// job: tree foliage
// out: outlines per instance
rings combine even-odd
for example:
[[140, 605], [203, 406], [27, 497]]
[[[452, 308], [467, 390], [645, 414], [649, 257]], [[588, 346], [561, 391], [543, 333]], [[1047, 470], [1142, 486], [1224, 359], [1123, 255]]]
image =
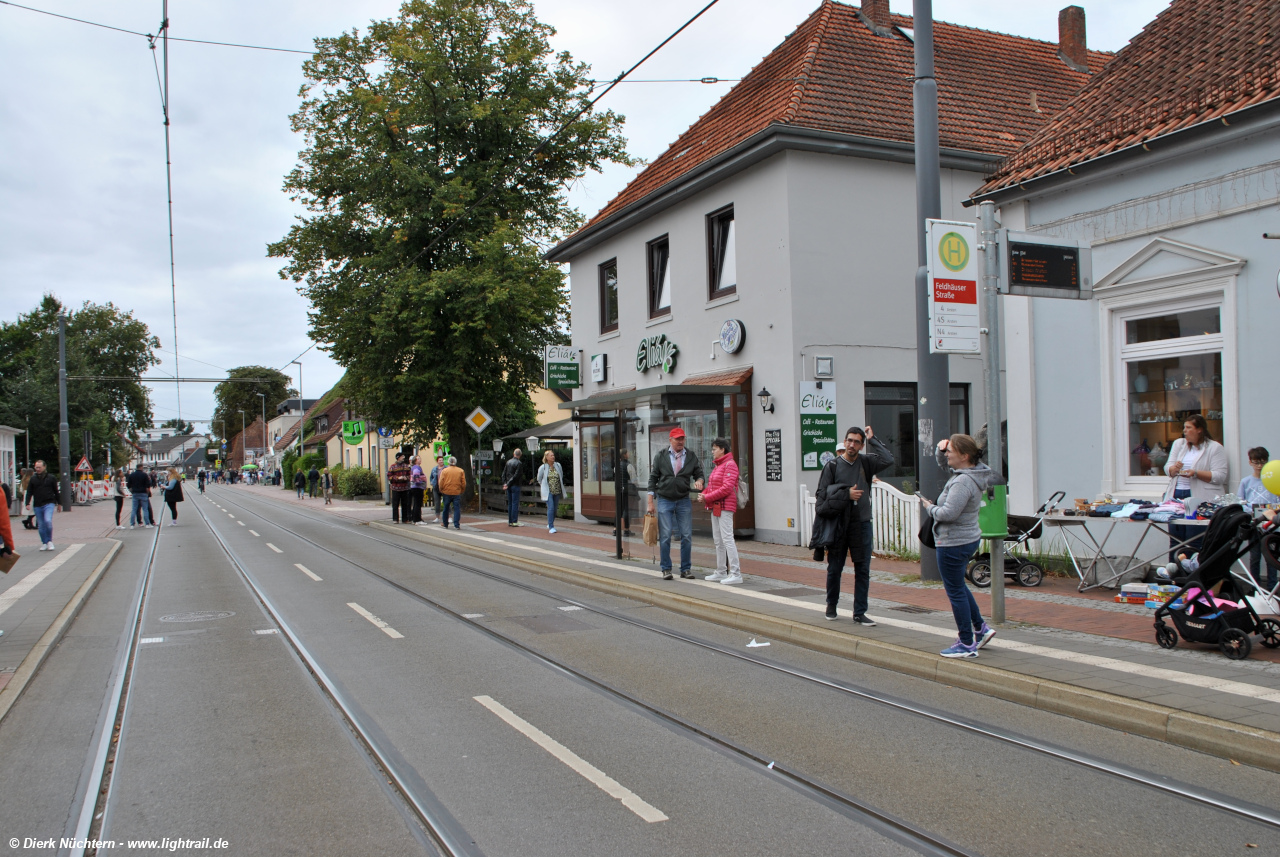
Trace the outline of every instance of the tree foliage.
[[[26, 429], [29, 417], [31, 459], [44, 459], [52, 470], [57, 468], [59, 434], [58, 353], [58, 315], [67, 310], [57, 298], [48, 293], [30, 313], [19, 315], [16, 322], [0, 322], [0, 423]], [[135, 379], [160, 360], [152, 352], [161, 345], [145, 324], [109, 302], [102, 305], [85, 302], [79, 309], [67, 312], [66, 354], [68, 375]], [[120, 466], [128, 460], [128, 452], [114, 433], [136, 437], [136, 428], [151, 425], [152, 415], [149, 391], [138, 380], [68, 380], [68, 422], [70, 430], [70, 451], [73, 465], [82, 450], [82, 431], [88, 429], [94, 434], [90, 460], [99, 465], [105, 461], [104, 445], [111, 444], [114, 465]]]
[[284, 400], [298, 395], [288, 375], [278, 370], [262, 366], [250, 365], [231, 369], [228, 373], [228, 379], [263, 379], [259, 382], [241, 381], [224, 381], [214, 387], [215, 407], [211, 429], [221, 437], [233, 437], [241, 431], [241, 421], [240, 410], [244, 411], [244, 426], [249, 426], [262, 413], [264, 402], [256, 394], [265, 393], [265, 405], [268, 420], [274, 415], [276, 406]]
[[159, 428], [163, 429], [168, 428], [174, 428], [177, 435], [188, 434], [192, 434], [196, 431], [193, 423], [175, 418], [166, 420], [160, 424]]
[[620, 133], [621, 116], [587, 109], [591, 84], [586, 67], [550, 50], [551, 28], [537, 21], [529, 3], [517, 0], [407, 0], [396, 19], [373, 23], [365, 36], [356, 31], [316, 42], [317, 52], [304, 66], [303, 102], [291, 122], [308, 142], [284, 188], [309, 211], [269, 253], [289, 261], [280, 274], [302, 284], [299, 290], [311, 301], [311, 332], [347, 370], [350, 393], [360, 411], [422, 443], [444, 432], [460, 462], [465, 464], [474, 437], [464, 418], [478, 405], [495, 415], [514, 412], [540, 378], [543, 346], [566, 341], [567, 311], [562, 272], [542, 258], [539, 247], [581, 223], [562, 195], [565, 185], [608, 162], [631, 163]]

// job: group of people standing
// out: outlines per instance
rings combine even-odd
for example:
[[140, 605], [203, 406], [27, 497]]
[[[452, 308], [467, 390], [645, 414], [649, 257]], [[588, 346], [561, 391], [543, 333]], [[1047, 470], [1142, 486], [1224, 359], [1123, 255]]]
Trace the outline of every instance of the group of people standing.
[[153, 490], [161, 490], [163, 499], [170, 511], [170, 526], [176, 526], [178, 521], [177, 503], [184, 501], [181, 476], [178, 469], [170, 467], [163, 477], [153, 472], [148, 473], [139, 462], [134, 471], [127, 473], [125, 468], [118, 468], [111, 476], [111, 495], [115, 503], [115, 529], [126, 529], [121, 520], [125, 498], [129, 498], [132, 502], [128, 528], [142, 527], [151, 528], [155, 526], [154, 512], [150, 500]]
[[[557, 461], [553, 450], [548, 449], [544, 452], [541, 465], [531, 483], [539, 483], [541, 500], [547, 504], [547, 527], [550, 534], [557, 533], [555, 522], [559, 504], [566, 494], [563, 466]], [[502, 475], [502, 485], [508, 499], [508, 525], [514, 527], [523, 526], [519, 521], [519, 510], [522, 493], [524, 468], [521, 449], [516, 448], [504, 467]]]
[[325, 504], [332, 504], [332, 494], [334, 486], [334, 479], [328, 467], [321, 469], [314, 464], [306, 471], [299, 469], [294, 472], [294, 485], [298, 499], [315, 498], [322, 495]]
[[395, 463], [388, 467], [387, 472], [393, 523], [425, 525], [422, 513], [429, 489], [434, 516], [430, 523], [439, 523], [447, 529], [451, 515], [455, 529], [460, 529], [462, 495], [465, 491], [466, 477], [462, 468], [457, 466], [456, 457], [437, 456], [434, 467], [428, 472], [423, 469], [421, 457], [396, 453]]

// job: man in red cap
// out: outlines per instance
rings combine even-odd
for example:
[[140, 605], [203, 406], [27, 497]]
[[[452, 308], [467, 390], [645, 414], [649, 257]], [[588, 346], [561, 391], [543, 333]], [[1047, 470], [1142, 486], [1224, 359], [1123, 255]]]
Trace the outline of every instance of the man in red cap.
[[650, 471], [647, 508], [650, 514], [657, 512], [659, 528], [660, 563], [663, 579], [672, 580], [672, 564], [670, 548], [673, 527], [678, 527], [681, 540], [680, 553], [680, 577], [694, 579], [691, 569], [692, 505], [689, 491], [702, 491], [704, 474], [700, 461], [693, 451], [685, 449], [686, 434], [678, 425], [669, 432], [670, 448], [657, 452]]

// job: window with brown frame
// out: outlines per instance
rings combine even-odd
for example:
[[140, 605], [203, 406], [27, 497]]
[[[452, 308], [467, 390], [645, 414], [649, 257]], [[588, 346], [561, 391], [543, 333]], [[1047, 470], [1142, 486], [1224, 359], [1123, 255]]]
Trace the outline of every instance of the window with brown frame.
[[619, 320], [617, 284], [617, 262], [616, 258], [604, 263], [599, 266], [600, 329], [602, 334], [618, 330]]
[[649, 317], [655, 318], [671, 314], [671, 285], [669, 240], [667, 235], [648, 243], [647, 248], [649, 295]]
[[736, 249], [733, 205], [729, 206], [707, 215], [708, 283], [710, 300], [736, 293]]

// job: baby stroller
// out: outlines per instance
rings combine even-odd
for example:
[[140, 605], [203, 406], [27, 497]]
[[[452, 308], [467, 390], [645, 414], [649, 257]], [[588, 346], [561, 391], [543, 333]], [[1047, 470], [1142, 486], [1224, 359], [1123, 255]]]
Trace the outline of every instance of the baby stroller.
[[[1007, 528], [1009, 537], [1005, 542], [1005, 548], [1023, 545], [1030, 540], [1042, 538], [1043, 521], [1049, 509], [1065, 497], [1065, 492], [1057, 491], [1046, 500], [1033, 516], [1007, 515]], [[1004, 575], [1022, 585], [1030, 587], [1041, 585], [1045, 571], [1041, 566], [1029, 560], [1006, 552], [1004, 558]], [[966, 576], [975, 587], [988, 588], [991, 584], [990, 553], [983, 552], [975, 555], [968, 564]]]
[[[1258, 608], [1270, 610], [1273, 603], [1246, 569], [1242, 572], [1233, 569], [1238, 559], [1248, 553], [1254, 543], [1264, 543], [1270, 553], [1276, 541], [1267, 537], [1274, 531], [1274, 524], [1256, 520], [1237, 503], [1217, 509], [1204, 535], [1198, 569], [1184, 582], [1176, 594], [1154, 613], [1156, 641], [1162, 648], [1171, 649], [1177, 645], [1179, 634], [1187, 641], [1218, 646], [1229, 659], [1240, 660], [1247, 658], [1252, 650], [1251, 634], [1259, 634], [1263, 645], [1269, 648], [1280, 648], [1280, 618], [1273, 613], [1263, 616]], [[1165, 617], [1172, 621], [1173, 627], [1165, 623]]]

